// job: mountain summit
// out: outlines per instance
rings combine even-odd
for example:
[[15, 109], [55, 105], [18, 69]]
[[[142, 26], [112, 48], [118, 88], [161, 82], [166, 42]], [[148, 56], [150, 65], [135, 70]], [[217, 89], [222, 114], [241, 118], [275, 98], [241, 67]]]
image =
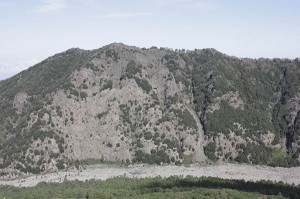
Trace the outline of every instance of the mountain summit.
[[95, 159], [131, 163], [140, 162], [154, 164], [176, 164], [213, 161], [235, 161], [241, 163], [263, 164], [277, 166], [299, 166], [300, 132], [300, 60], [276, 59], [242, 59], [225, 55], [213, 49], [207, 49], [188, 51], [152, 47], [148, 49], [128, 46], [118, 43], [114, 43], [95, 50], [83, 50], [76, 48], [57, 54], [26, 70], [0, 83], [0, 161], [1, 175], [15, 175], [26, 172], [35, 173], [59, 169], [83, 160]]

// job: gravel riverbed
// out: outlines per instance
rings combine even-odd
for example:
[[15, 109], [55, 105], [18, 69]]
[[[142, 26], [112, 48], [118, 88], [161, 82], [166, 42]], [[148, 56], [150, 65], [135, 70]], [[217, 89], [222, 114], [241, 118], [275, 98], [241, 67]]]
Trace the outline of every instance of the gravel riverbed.
[[182, 177], [189, 175], [197, 177], [206, 176], [216, 177], [228, 179], [243, 179], [247, 181], [267, 180], [276, 181], [282, 181], [286, 183], [298, 185], [300, 184], [300, 167], [289, 168], [273, 167], [249, 165], [228, 164], [210, 165], [200, 165], [194, 164], [187, 166], [177, 166], [173, 165], [157, 166], [152, 166], [139, 164], [139, 165], [122, 166], [110, 165], [98, 165], [86, 166], [83, 170], [71, 169], [67, 171], [60, 171], [52, 173], [43, 174], [30, 176], [22, 179], [8, 180], [0, 180], [0, 185], [12, 185], [18, 187], [31, 187], [36, 185], [41, 182], [63, 182], [64, 179], [71, 180], [78, 180], [83, 181], [93, 179], [107, 180], [106, 179], [118, 176], [125, 176], [131, 178], [141, 178], [161, 176], [162, 177], [168, 177], [173, 175], [184, 176]]

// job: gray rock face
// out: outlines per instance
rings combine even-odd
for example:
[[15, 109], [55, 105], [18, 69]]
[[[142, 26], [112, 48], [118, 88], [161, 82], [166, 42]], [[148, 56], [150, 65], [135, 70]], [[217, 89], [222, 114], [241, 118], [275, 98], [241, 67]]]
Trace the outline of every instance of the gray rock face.
[[[22, 156], [27, 158], [26, 162], [18, 160], [8, 166], [10, 168], [17, 168], [16, 172], [28, 169], [37, 167], [42, 170], [52, 170], [79, 160], [96, 159], [107, 161], [116, 161], [133, 162], [140, 161], [152, 163], [177, 163], [182, 162], [185, 156], [193, 156], [195, 161], [205, 161], [203, 150], [203, 128], [194, 110], [187, 108], [186, 104], [192, 102], [192, 95], [184, 93], [188, 88], [180, 82], [176, 82], [173, 74], [165, 65], [165, 57], [168, 52], [156, 49], [142, 50], [138, 48], [126, 46], [122, 44], [112, 44], [101, 49], [89, 52], [87, 61], [72, 70], [64, 81], [65, 86], [56, 88], [38, 100], [40, 106], [34, 111], [26, 110], [26, 103], [29, 103], [28, 107], [33, 106], [38, 95], [31, 95], [23, 90], [15, 95], [13, 106], [19, 115], [31, 114], [26, 128], [20, 128], [21, 132], [38, 130], [36, 137], [28, 140], [28, 145]], [[184, 116], [190, 116], [191, 125], [183, 123]], [[185, 67], [184, 59], [179, 59], [177, 64], [181, 67]], [[80, 50], [74, 49], [78, 53], [85, 53]], [[48, 135], [41, 137], [43, 133]]]

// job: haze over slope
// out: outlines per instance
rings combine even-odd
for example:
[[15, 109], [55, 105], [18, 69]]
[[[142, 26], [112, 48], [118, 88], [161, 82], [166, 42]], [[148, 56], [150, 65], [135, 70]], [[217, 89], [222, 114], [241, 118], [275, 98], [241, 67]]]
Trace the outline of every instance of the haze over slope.
[[299, 164], [300, 106], [300, 60], [264, 59], [241, 59], [227, 56], [213, 49], [208, 49], [189, 51], [151, 48], [143, 49], [114, 43], [96, 50], [88, 51], [77, 49], [71, 49], [55, 55], [9, 79], [0, 82], [0, 158], [0, 165], [3, 169], [3, 175], [13, 172], [27, 172], [38, 173], [42, 171], [60, 169], [77, 160], [98, 159], [113, 161], [181, 164], [181, 162], [202, 161], [209, 159], [213, 161], [233, 161], [267, 165], [294, 166]]

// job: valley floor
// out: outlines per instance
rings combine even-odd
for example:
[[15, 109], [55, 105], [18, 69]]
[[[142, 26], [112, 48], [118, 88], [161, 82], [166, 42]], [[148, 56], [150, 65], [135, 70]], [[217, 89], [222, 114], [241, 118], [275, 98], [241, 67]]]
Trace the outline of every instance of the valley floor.
[[31, 176], [23, 179], [17, 179], [8, 181], [0, 180], [0, 185], [12, 185], [18, 187], [29, 187], [37, 185], [40, 182], [63, 182], [65, 179], [70, 180], [78, 180], [83, 181], [91, 179], [99, 179], [103, 180], [119, 176], [125, 176], [131, 178], [140, 178], [160, 176], [163, 177], [168, 177], [174, 175], [186, 177], [185, 176], [189, 175], [196, 177], [204, 176], [217, 177], [227, 179], [243, 179], [247, 181], [267, 180], [280, 182], [281, 181], [285, 183], [299, 185], [300, 183], [300, 167], [288, 168], [272, 167], [251, 165], [229, 164], [207, 165], [197, 165], [195, 164], [187, 166], [177, 166], [173, 165], [159, 166], [140, 165], [121, 166], [113, 165], [96, 165], [86, 166], [85, 169], [80, 170], [74, 169], [70, 169], [67, 171], [60, 171], [53, 173], [44, 174]]

